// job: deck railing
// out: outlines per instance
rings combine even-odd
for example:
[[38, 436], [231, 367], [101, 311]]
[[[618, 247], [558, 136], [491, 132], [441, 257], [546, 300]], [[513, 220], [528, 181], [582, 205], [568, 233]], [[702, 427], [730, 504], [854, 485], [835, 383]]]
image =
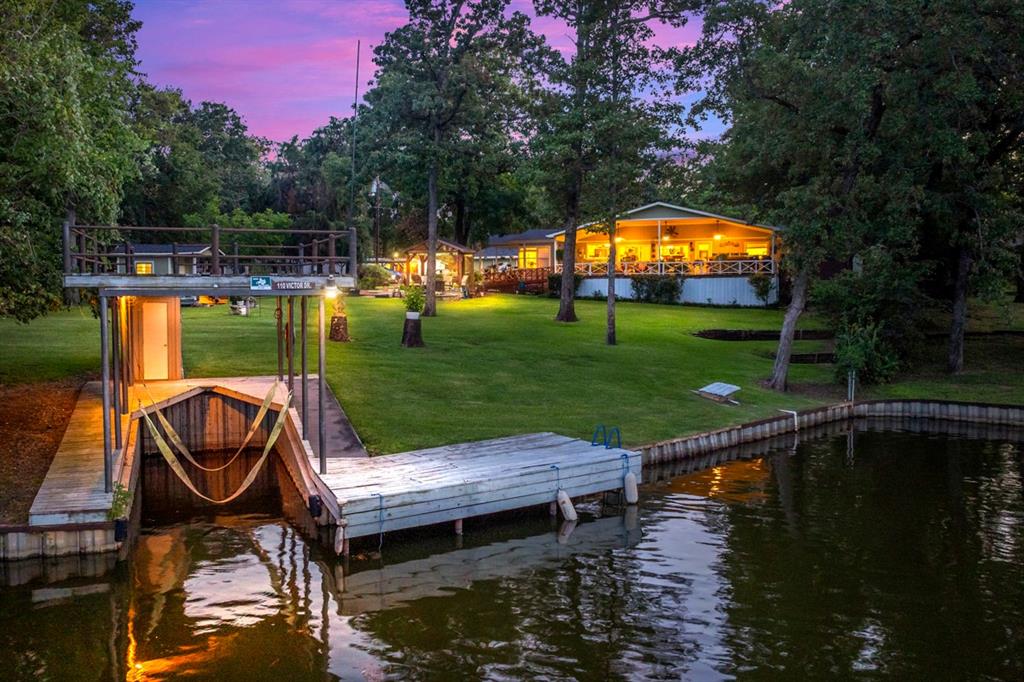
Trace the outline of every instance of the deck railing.
[[[771, 259], [721, 260], [667, 261], [653, 261], [619, 262], [616, 274], [629, 275], [647, 274], [660, 275], [708, 276], [742, 276], [762, 273], [771, 275], [776, 273], [775, 262]], [[608, 272], [608, 264], [601, 262], [576, 262], [575, 272], [584, 276], [606, 276]], [[563, 271], [560, 263], [555, 269], [556, 273]]]
[[[170, 259], [169, 272], [158, 274], [176, 276], [321, 275], [354, 275], [350, 256], [338, 256], [338, 242], [350, 236], [350, 232], [312, 229], [228, 228], [213, 225], [205, 228], [78, 225], [65, 222], [63, 229], [63, 262], [65, 275], [116, 274], [134, 275], [136, 262]], [[140, 248], [158, 246], [170, 252], [142, 253]], [[187, 253], [181, 244], [188, 244]]]

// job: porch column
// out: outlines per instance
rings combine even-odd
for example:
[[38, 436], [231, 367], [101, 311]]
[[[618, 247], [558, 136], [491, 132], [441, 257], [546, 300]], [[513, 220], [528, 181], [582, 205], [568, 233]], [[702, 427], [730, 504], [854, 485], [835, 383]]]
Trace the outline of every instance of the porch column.
[[319, 316], [318, 339], [318, 441], [319, 473], [324, 476], [327, 472], [326, 447], [325, 395], [326, 390], [325, 385], [325, 304], [323, 294], [318, 299], [318, 312]]
[[104, 467], [104, 492], [112, 492], [112, 461], [111, 438], [111, 405], [109, 332], [108, 319], [108, 297], [100, 294], [99, 301], [100, 333], [101, 351], [101, 383], [102, 405], [102, 424]]
[[664, 270], [662, 262], [662, 222], [659, 218], [657, 222], [657, 254], [656, 258], [657, 264], [657, 269], [659, 274], [664, 274]]

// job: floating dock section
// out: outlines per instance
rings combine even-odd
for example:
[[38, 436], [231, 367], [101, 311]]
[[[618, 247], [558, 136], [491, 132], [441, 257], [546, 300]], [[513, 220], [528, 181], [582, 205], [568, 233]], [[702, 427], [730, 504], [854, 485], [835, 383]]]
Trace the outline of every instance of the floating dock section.
[[329, 461], [327, 474], [320, 476], [336, 497], [344, 536], [348, 540], [392, 531], [456, 521], [471, 517], [525, 508], [555, 502], [559, 489], [572, 498], [621, 489], [626, 475], [631, 472], [639, 479], [641, 472], [641, 457], [639, 453], [619, 448], [610, 448], [552, 433], [535, 433], [408, 452], [367, 459], [335, 459]]

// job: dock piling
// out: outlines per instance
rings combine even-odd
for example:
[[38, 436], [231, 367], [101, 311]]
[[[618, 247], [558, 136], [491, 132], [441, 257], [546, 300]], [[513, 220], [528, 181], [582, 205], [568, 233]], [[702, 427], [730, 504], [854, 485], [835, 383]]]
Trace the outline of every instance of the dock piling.
[[102, 428], [103, 436], [104, 486], [105, 492], [112, 492], [112, 477], [111, 422], [110, 349], [108, 310], [108, 296], [100, 295], [99, 302], [101, 357]]

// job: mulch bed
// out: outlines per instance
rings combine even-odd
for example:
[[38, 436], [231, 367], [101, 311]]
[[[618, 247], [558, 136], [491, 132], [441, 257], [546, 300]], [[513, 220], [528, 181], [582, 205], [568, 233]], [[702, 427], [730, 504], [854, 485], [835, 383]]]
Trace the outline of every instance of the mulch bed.
[[82, 384], [81, 379], [8, 386], [0, 386], [0, 478], [0, 524], [27, 524], [30, 508], [63, 436]]

